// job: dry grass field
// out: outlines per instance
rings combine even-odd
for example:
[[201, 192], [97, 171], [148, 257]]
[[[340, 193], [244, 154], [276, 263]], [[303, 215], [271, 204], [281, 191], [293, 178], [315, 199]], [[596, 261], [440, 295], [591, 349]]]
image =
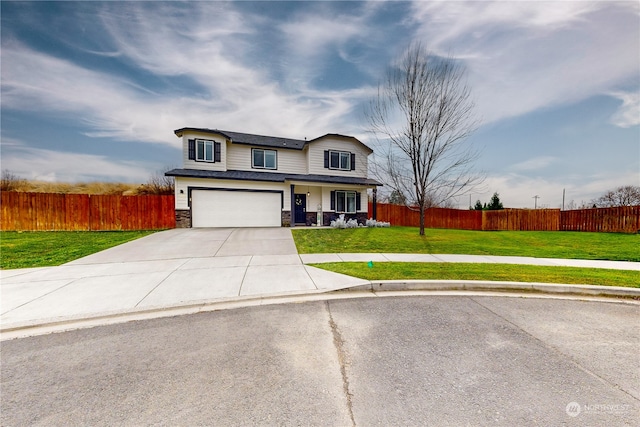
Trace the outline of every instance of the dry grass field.
[[7, 170], [3, 170], [0, 185], [0, 191], [67, 194], [113, 195], [138, 195], [161, 194], [173, 194], [173, 178], [169, 177], [165, 177], [163, 173], [159, 172], [151, 176], [146, 183], [97, 182], [77, 182], [73, 183], [63, 182], [51, 182], [23, 179]]

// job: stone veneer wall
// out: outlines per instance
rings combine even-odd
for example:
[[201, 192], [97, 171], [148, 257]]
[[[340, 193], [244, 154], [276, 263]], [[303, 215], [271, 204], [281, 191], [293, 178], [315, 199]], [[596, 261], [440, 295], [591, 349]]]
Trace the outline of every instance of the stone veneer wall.
[[281, 218], [281, 225], [285, 227], [290, 227], [291, 225], [291, 211], [282, 211]]
[[[191, 228], [192, 225], [191, 220], [191, 210], [187, 209], [187, 210], [175, 210], [176, 224], [176, 228]], [[367, 219], [367, 213], [359, 213], [355, 214], [345, 214], [346, 220], [355, 218], [359, 224], [365, 224]], [[323, 226], [329, 226], [332, 220], [337, 219], [340, 215], [333, 212], [323, 212]], [[282, 220], [281, 225], [285, 227], [291, 226], [291, 211], [282, 211], [281, 218]], [[316, 224], [317, 212], [306, 212], [306, 225], [309, 226]]]
[[192, 210], [189, 209], [185, 210], [176, 210], [175, 212], [176, 224], [176, 228], [191, 228], [191, 211]]

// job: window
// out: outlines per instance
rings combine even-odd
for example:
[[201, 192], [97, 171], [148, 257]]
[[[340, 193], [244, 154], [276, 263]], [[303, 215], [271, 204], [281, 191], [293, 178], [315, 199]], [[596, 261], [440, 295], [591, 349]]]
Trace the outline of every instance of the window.
[[355, 170], [355, 153], [345, 152], [341, 151], [325, 150], [324, 155], [324, 167], [329, 169], [350, 171]]
[[335, 211], [341, 213], [356, 213], [356, 191], [335, 191]]
[[253, 149], [252, 152], [252, 167], [254, 168], [273, 169], [277, 169], [277, 153], [275, 150]]
[[349, 152], [330, 151], [330, 169], [351, 170], [351, 156]]
[[189, 159], [192, 160], [208, 162], [221, 162], [221, 143], [209, 140], [195, 139], [197, 140], [189, 140]]

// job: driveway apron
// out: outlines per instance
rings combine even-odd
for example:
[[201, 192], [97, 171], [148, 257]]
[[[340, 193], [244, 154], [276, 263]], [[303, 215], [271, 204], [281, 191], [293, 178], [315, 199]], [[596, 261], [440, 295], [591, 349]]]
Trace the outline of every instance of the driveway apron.
[[212, 229], [175, 229], [159, 232], [100, 252], [57, 267], [4, 271], [0, 271], [0, 322], [2, 329], [23, 325], [38, 324], [70, 318], [80, 318], [123, 313], [144, 309], [154, 309], [244, 297], [319, 292], [364, 284], [366, 281], [317, 269], [303, 264], [297, 252], [290, 229], [284, 228]]

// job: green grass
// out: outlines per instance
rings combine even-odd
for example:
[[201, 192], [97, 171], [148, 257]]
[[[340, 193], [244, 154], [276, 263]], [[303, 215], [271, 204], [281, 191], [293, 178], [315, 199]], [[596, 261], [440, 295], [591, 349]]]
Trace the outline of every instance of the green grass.
[[154, 231], [113, 231], [87, 232], [58, 231], [54, 232], [0, 232], [0, 268], [5, 269], [50, 266], [56, 266], [129, 241], [151, 234]]
[[369, 280], [408, 280], [412, 279], [431, 280], [478, 280], [578, 284], [633, 287], [640, 288], [640, 278], [637, 271], [630, 271], [588, 268], [520, 265], [502, 264], [452, 263], [412, 263], [378, 262], [371, 268], [364, 262], [343, 262], [337, 263], [313, 264], [316, 267]]
[[624, 261], [640, 261], [640, 234], [569, 232], [555, 232], [475, 231], [440, 229], [427, 229], [424, 236], [419, 236], [418, 228], [408, 227], [385, 228], [331, 229], [314, 229], [292, 230], [299, 253], [414, 253], [522, 256], [552, 258], [617, 260]]

